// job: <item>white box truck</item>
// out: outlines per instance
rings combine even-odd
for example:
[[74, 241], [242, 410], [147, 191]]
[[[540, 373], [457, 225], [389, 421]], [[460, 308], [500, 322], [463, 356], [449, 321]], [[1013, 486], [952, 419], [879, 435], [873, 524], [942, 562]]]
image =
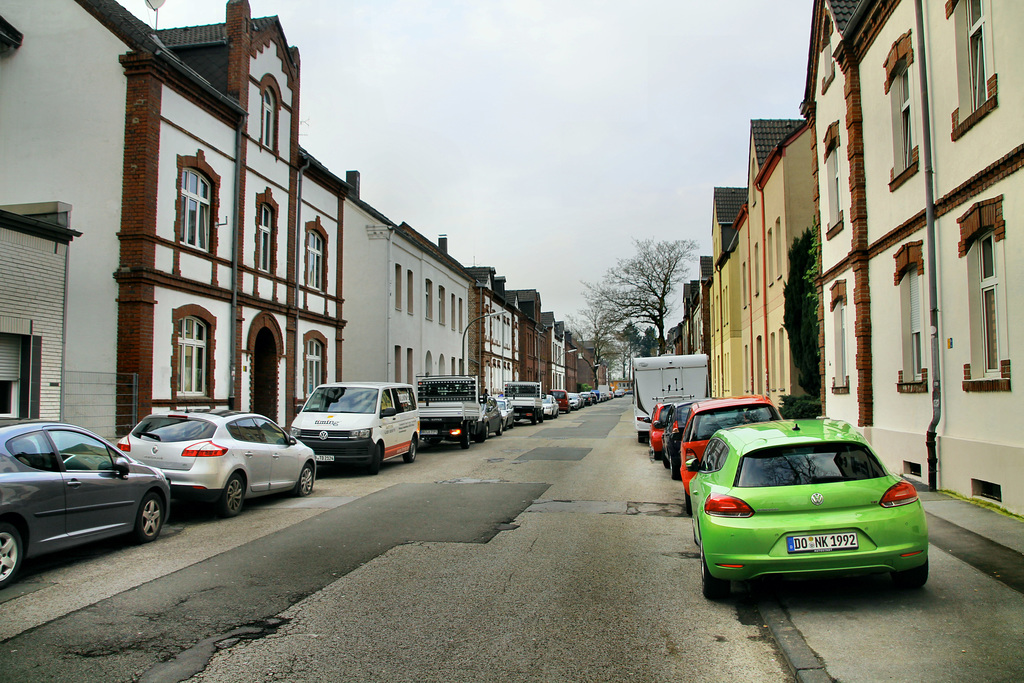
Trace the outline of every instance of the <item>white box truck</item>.
[[504, 383], [504, 395], [513, 407], [515, 420], [528, 419], [534, 424], [545, 421], [542, 406], [542, 391], [540, 382], [513, 381]]
[[669, 355], [654, 357], [635, 357], [632, 362], [634, 423], [638, 443], [646, 443], [649, 439], [651, 412], [656, 403], [672, 400], [702, 399], [708, 397], [709, 389], [708, 358], [707, 354], [691, 354], [689, 355]]

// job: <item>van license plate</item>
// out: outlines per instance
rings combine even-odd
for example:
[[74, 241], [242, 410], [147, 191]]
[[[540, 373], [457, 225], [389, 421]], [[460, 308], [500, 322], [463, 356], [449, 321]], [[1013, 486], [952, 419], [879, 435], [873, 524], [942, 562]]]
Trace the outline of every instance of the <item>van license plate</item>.
[[858, 549], [858, 541], [856, 532], [816, 535], [792, 536], [787, 537], [787, 548], [789, 553], [805, 553], [828, 552], [838, 550], [845, 550]]
[[315, 460], [318, 462], [334, 462], [335, 458], [333, 455], [327, 455], [315, 454]]
[[420, 430], [420, 435], [423, 436], [434, 436], [438, 435], [438, 430], [428, 429], [426, 430]]

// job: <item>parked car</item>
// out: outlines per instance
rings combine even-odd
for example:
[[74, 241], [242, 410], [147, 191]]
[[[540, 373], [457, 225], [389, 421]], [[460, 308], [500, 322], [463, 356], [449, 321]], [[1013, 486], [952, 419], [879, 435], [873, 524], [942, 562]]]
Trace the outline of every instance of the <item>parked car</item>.
[[571, 409], [569, 401], [569, 394], [565, 390], [555, 389], [550, 392], [558, 405], [559, 412], [569, 413]]
[[572, 392], [568, 394], [569, 400], [571, 410], [578, 410], [584, 407], [584, 401], [582, 397], [577, 393]]
[[514, 412], [510, 402], [503, 397], [498, 397], [495, 399], [502, 417], [503, 428], [509, 430], [513, 429], [515, 425]]
[[680, 437], [682, 458], [684, 465], [678, 475], [674, 470], [671, 478], [683, 481], [686, 495], [685, 504], [687, 514], [692, 514], [689, 483], [694, 474], [685, 467], [685, 462], [691, 459], [701, 460], [708, 441], [719, 429], [726, 429], [737, 425], [779, 420], [781, 416], [769, 398], [762, 396], [744, 396], [746, 397], [712, 399], [700, 401], [692, 405], [691, 413], [686, 426]]
[[220, 517], [231, 517], [240, 513], [246, 499], [284, 492], [307, 497], [313, 490], [316, 473], [315, 456], [312, 449], [288, 434], [276, 423], [261, 415], [224, 409], [202, 412], [179, 412], [151, 414], [138, 423], [117, 445], [119, 449], [146, 464], [161, 470], [170, 482], [171, 492], [176, 498], [214, 504]]
[[649, 438], [649, 451], [651, 460], [661, 460], [663, 449], [663, 435], [666, 424], [671, 415], [671, 409], [674, 404], [658, 402], [652, 410], [651, 423]]
[[613, 397], [616, 398], [622, 397], [625, 395], [625, 391], [622, 389], [616, 389], [613, 394]]
[[542, 408], [545, 418], [557, 419], [560, 413], [559, 406], [555, 398], [552, 394], [546, 394], [542, 400]]
[[146, 543], [158, 538], [170, 509], [170, 490], [164, 474], [120, 452], [111, 444], [89, 430], [65, 423], [13, 419], [0, 421], [0, 590], [16, 580], [25, 559], [120, 535], [130, 535], [135, 542]]
[[913, 484], [886, 470], [866, 441], [850, 424], [841, 421], [809, 419], [742, 426], [717, 432], [708, 444], [701, 461], [691, 457], [686, 464], [696, 474], [690, 486], [696, 512], [692, 520], [694, 537], [700, 549], [703, 595], [711, 600], [729, 596], [730, 580], [748, 580], [774, 573], [794, 577], [820, 577], [868, 573], [889, 573], [897, 587], [916, 588], [924, 585], [928, 576], [928, 538], [926, 516]]
[[484, 442], [490, 433], [494, 433], [495, 436], [501, 436], [503, 429], [504, 419], [498, 406], [495, 396], [484, 396], [479, 399], [481, 410], [481, 414], [473, 437], [475, 442], [480, 443]]
[[[687, 400], [675, 403], [670, 417], [665, 426], [662, 437], [662, 462], [664, 466], [670, 473], [681, 472], [682, 465], [681, 456], [681, 432], [684, 430], [690, 414], [691, 407], [698, 400]], [[678, 437], [672, 438], [673, 433]]]

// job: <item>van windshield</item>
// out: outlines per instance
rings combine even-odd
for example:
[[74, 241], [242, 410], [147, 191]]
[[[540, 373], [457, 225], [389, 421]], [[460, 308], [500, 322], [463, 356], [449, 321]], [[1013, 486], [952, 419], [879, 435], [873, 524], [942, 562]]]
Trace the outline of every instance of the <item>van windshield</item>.
[[317, 388], [310, 397], [303, 408], [303, 412], [321, 412], [344, 413], [371, 414], [376, 412], [378, 390], [374, 388], [329, 386]]

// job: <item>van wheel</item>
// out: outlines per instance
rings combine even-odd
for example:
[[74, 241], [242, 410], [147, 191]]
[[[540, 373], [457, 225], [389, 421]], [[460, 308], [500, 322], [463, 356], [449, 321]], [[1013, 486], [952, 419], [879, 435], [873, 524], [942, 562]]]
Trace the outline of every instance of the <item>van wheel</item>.
[[530, 418], [531, 424], [537, 424], [537, 418], [536, 414], [531, 414]]
[[241, 511], [244, 503], [245, 491], [246, 487], [244, 478], [240, 473], [236, 472], [229, 477], [229, 478], [217, 503], [217, 514], [221, 517], [226, 518], [238, 515]]
[[366, 469], [368, 474], [372, 475], [376, 475], [379, 473], [384, 457], [385, 448], [383, 443], [379, 442], [376, 446], [375, 452], [369, 464]]
[[417, 451], [417, 439], [414, 434], [410, 443], [409, 449], [403, 456], [403, 461], [406, 463], [410, 463], [414, 462], [416, 457]]
[[8, 523], [0, 523], [0, 589], [7, 587], [15, 580], [22, 564], [24, 547], [21, 535], [15, 527]]

